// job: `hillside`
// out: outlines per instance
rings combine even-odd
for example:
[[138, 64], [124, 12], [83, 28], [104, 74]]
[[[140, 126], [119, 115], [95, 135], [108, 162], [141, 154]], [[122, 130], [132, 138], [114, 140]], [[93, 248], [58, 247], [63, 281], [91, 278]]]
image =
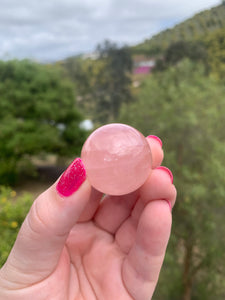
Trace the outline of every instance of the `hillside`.
[[210, 33], [216, 30], [221, 28], [225, 28], [225, 0], [222, 4], [209, 10], [202, 11], [191, 18], [181, 23], [170, 29], [165, 30], [154, 36], [150, 39], [146, 40], [142, 43], [131, 48], [134, 54], [140, 54], [157, 55], [163, 53], [164, 51], [171, 43], [176, 42], [181, 40], [188, 41], [198, 40], [203, 38]]

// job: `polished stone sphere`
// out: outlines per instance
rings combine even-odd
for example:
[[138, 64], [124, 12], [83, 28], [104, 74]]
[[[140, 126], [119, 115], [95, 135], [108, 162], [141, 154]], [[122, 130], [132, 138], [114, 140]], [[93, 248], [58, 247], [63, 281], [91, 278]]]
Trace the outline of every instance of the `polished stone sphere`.
[[101, 127], [94, 131], [88, 138], [82, 148], [81, 157], [86, 169], [87, 177], [91, 185], [96, 189], [106, 194], [113, 195], [123, 195], [136, 190], [144, 183], [150, 174], [152, 165], [151, 152], [149, 144], [143, 135], [134, 128], [125, 124], [113, 123]]

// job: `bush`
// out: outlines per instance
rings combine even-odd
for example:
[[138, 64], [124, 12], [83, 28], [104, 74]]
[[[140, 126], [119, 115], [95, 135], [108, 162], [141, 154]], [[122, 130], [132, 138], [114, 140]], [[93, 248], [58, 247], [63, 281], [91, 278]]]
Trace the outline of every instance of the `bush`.
[[41, 155], [55, 154], [58, 157], [64, 157], [69, 158], [79, 154], [82, 146], [86, 138], [86, 132], [78, 126], [83, 119], [76, 106], [76, 98], [73, 84], [65, 75], [62, 69], [56, 66], [48, 65], [43, 65], [26, 60], [20, 61], [14, 61], [0, 62], [0, 120], [0, 183], [6, 185], [14, 185], [24, 169], [24, 165], [31, 164], [32, 158]]
[[16, 192], [11, 189], [6, 187], [0, 186], [0, 229], [1, 227], [0, 236], [1, 241], [0, 246], [0, 268], [4, 264], [16, 239], [18, 232], [27, 213], [32, 203], [32, 199], [30, 194], [25, 194], [19, 197], [16, 197]]

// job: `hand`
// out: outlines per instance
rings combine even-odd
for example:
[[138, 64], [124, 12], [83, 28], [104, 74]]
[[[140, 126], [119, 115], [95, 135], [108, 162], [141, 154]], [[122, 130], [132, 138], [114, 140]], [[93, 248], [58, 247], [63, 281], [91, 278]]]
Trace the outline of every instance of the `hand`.
[[[21, 228], [16, 241], [7, 261], [0, 271], [0, 299], [9, 300], [90, 300], [94, 299], [103, 300], [148, 300], [152, 297], [163, 261], [171, 229], [171, 208], [174, 204], [176, 196], [176, 190], [173, 184], [170, 172], [165, 167], [159, 167], [163, 158], [163, 153], [160, 143], [153, 137], [147, 137], [148, 141], [151, 145], [154, 169], [146, 182], [138, 191], [122, 196], [106, 196], [101, 200], [102, 194], [92, 188], [85, 178], [81, 159], [75, 160], [58, 181], [35, 200]], [[61, 189], [65, 195], [71, 187], [76, 191], [70, 190], [71, 196], [60, 196], [57, 190]], [[74, 182], [71, 186], [71, 175]]]

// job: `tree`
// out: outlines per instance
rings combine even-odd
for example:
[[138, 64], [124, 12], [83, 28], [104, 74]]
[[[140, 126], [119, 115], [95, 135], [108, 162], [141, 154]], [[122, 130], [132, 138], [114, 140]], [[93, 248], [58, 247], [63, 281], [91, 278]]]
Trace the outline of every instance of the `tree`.
[[78, 125], [82, 118], [76, 108], [74, 91], [70, 81], [64, 78], [61, 69], [48, 65], [40, 65], [30, 61], [25, 60], [23, 61], [18, 61], [0, 62], [0, 95], [1, 93], [0, 106], [0, 181], [7, 184], [12, 183], [16, 180], [19, 170], [25, 162], [30, 162], [33, 155], [37, 155], [41, 153], [53, 153], [59, 156], [67, 156], [79, 153], [81, 146], [85, 139], [85, 135]]
[[79, 105], [85, 114], [97, 123], [102, 124], [112, 122], [116, 120], [120, 107], [123, 103], [127, 103], [132, 100], [131, 87], [131, 79], [132, 61], [129, 49], [125, 47], [120, 48], [115, 44], [107, 41], [102, 44], [98, 45], [96, 51], [97, 55], [97, 59], [71, 59], [66, 61], [65, 66], [70, 76], [75, 82], [77, 92], [80, 100]]
[[208, 55], [208, 59], [211, 70], [212, 73], [219, 79], [224, 80], [225, 74], [225, 29], [223, 28], [212, 33], [205, 38], [205, 43], [207, 47]]
[[189, 58], [191, 60], [195, 62], [202, 62], [205, 66], [206, 70], [208, 70], [208, 61], [207, 63], [208, 58], [206, 46], [201, 42], [197, 41], [193, 42], [189, 42], [182, 40], [169, 44], [171, 45], [166, 49], [165, 54], [163, 59], [164, 60], [160, 59], [157, 61], [155, 70], [158, 71], [164, 70], [169, 67], [176, 64], [185, 58]]
[[[103, 82], [103, 85], [97, 86], [101, 91], [100, 97], [97, 100], [97, 114], [99, 115], [101, 123], [111, 122], [117, 119], [120, 108], [123, 103], [128, 103], [132, 101], [132, 96], [130, 91], [131, 81], [130, 75], [132, 68], [132, 61], [129, 49], [126, 47], [118, 48], [117, 45], [106, 40], [102, 45], [97, 45], [97, 53], [99, 53], [99, 59], [105, 61], [105, 68], [104, 72], [100, 73], [98, 77], [97, 82]], [[106, 80], [101, 80], [102, 75]]]
[[165, 164], [173, 171], [178, 194], [177, 203], [173, 212], [174, 225], [171, 240], [165, 262], [166, 266], [162, 274], [160, 286], [165, 286], [165, 290], [157, 291], [157, 299], [189, 300], [194, 299], [224, 299], [225, 270], [224, 265], [225, 229], [223, 225], [225, 189], [225, 134], [224, 130], [225, 116], [224, 96], [225, 90], [224, 86], [213, 79], [205, 76], [203, 66], [185, 60], [170, 68], [165, 72], [154, 74], [146, 80], [142, 88], [137, 102], [123, 108], [121, 115], [121, 121], [131, 124], [146, 134], [155, 134], [163, 138], [166, 157]]

